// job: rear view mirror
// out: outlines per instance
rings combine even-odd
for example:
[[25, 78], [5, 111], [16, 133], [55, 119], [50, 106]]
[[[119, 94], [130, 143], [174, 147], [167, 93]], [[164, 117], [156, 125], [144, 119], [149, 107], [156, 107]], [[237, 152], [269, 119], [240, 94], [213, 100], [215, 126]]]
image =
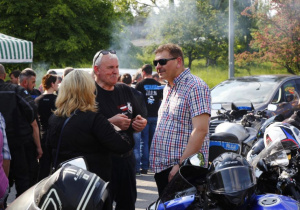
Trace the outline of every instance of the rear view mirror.
[[196, 166], [204, 167], [205, 163], [203, 154], [199, 152], [200, 153], [197, 153], [189, 157], [188, 159], [191, 165]]
[[211, 105], [213, 110], [218, 110], [222, 109], [222, 105], [220, 104], [213, 104]]
[[60, 168], [66, 165], [66, 164], [70, 164], [81, 168], [85, 170], [89, 170], [87, 168], [87, 164], [84, 158], [82, 157], [77, 157], [72, 159], [71, 159], [61, 163], [62, 164], [59, 164], [58, 168]]
[[267, 110], [272, 111], [276, 111], [277, 109], [277, 105], [273, 104], [269, 104], [267, 108]]

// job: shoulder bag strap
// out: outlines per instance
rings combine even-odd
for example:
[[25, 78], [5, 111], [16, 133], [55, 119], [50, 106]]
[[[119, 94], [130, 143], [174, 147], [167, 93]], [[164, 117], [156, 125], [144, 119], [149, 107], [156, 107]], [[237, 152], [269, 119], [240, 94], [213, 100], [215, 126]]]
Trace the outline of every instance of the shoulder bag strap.
[[56, 153], [56, 155], [52, 169], [51, 174], [53, 174], [54, 173], [57, 166], [57, 161], [60, 147], [62, 136], [63, 130], [68, 121], [69, 121], [74, 114], [73, 112], [71, 115], [71, 116], [66, 119], [62, 127], [58, 142]]

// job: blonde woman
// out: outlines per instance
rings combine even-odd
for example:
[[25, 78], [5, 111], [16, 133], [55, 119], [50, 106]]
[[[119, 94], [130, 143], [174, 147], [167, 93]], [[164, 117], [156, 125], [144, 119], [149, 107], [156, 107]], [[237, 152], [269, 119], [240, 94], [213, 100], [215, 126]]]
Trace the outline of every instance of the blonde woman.
[[[86, 158], [90, 171], [97, 174], [99, 176], [105, 181], [109, 181], [111, 176], [111, 153], [123, 154], [129, 151], [133, 148], [133, 141], [128, 138], [126, 134], [117, 132], [114, 128], [103, 115], [97, 112], [97, 106], [95, 100], [95, 83], [91, 76], [86, 72], [78, 70], [74, 70], [68, 74], [61, 83], [58, 96], [56, 100], [56, 106], [57, 108], [54, 113], [49, 119], [49, 123], [47, 139], [49, 145], [52, 149], [52, 158], [55, 158], [57, 150], [58, 138], [62, 135], [60, 147], [58, 154], [58, 163], [79, 156], [83, 156]], [[62, 132], [61, 132], [63, 124], [68, 117], [71, 117], [64, 127]]]

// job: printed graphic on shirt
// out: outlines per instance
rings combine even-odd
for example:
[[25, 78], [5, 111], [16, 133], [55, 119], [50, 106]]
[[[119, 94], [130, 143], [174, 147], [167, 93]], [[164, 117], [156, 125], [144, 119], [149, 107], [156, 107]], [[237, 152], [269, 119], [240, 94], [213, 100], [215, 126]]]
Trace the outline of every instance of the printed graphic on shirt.
[[150, 104], [154, 104], [155, 100], [153, 96], [149, 96], [147, 99], [147, 103]]
[[127, 115], [128, 114], [132, 114], [132, 109], [133, 111], [132, 106], [130, 102], [127, 102], [127, 105], [123, 104], [119, 106], [118, 105], [118, 109], [119, 109], [123, 112], [121, 113]]
[[144, 89], [146, 90], [146, 96], [150, 96], [147, 99], [147, 103], [150, 104], [154, 104], [155, 100], [153, 96], [157, 96], [158, 95], [157, 91], [160, 90], [164, 89], [163, 88], [163, 86], [153, 85], [144, 85]]

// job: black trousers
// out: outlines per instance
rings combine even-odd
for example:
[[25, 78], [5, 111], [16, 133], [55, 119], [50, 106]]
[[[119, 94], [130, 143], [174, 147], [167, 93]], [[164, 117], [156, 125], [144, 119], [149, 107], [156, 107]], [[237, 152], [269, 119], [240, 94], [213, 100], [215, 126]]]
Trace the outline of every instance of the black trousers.
[[112, 169], [111, 190], [111, 197], [116, 203], [115, 210], [135, 210], [135, 204], [137, 196], [135, 166], [135, 162], [134, 152], [128, 157], [119, 157], [113, 156], [112, 161]]
[[155, 173], [154, 178], [156, 182], [157, 187], [158, 189], [159, 197], [161, 197], [163, 192], [165, 188], [168, 185], [169, 181], [168, 183], [168, 178], [169, 174], [172, 169], [172, 167], [169, 168], [164, 170], [158, 173]]
[[44, 134], [41, 139], [41, 146], [43, 151], [43, 155], [42, 156], [39, 160], [39, 168], [38, 177], [38, 181], [40, 181], [48, 176], [50, 176], [49, 175], [51, 171], [51, 167], [52, 157], [51, 152], [52, 150], [47, 147], [46, 144], [46, 137]]
[[10, 172], [9, 178], [10, 182], [11, 183], [15, 182], [15, 185], [17, 193], [16, 198], [20, 195], [25, 191], [32, 186], [37, 183], [37, 179], [38, 167], [36, 147], [33, 141], [34, 140], [27, 142], [22, 145], [16, 147], [10, 148], [11, 155]]

